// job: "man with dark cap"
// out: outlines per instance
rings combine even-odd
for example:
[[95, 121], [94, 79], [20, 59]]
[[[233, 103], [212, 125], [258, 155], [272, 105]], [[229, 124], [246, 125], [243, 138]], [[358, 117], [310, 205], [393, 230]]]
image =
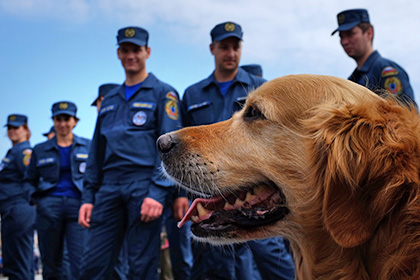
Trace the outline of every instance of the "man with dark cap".
[[[225, 22], [217, 25], [210, 32], [211, 38], [210, 51], [214, 57], [215, 69], [209, 77], [189, 87], [185, 91], [182, 102], [183, 121], [185, 126], [192, 126], [215, 123], [229, 119], [235, 112], [241, 109], [247, 97], [248, 93], [263, 84], [265, 80], [242, 69], [239, 65], [241, 56], [243, 31], [239, 24], [232, 22]], [[238, 244], [230, 246], [215, 246], [208, 244], [193, 242], [194, 262], [192, 279], [239, 279], [244, 280], [249, 279], [256, 280], [262, 278], [261, 274], [255, 267], [253, 256], [249, 244]], [[283, 278], [276, 273], [272, 273], [273, 277], [263, 279], [294, 279], [294, 267], [290, 257], [291, 271], [285, 274], [287, 278]], [[284, 246], [278, 242], [271, 242], [275, 246]], [[277, 255], [277, 261], [282, 262], [281, 256]], [[273, 269], [281, 269], [280, 265]], [[256, 244], [260, 241], [252, 241]]]
[[340, 42], [345, 52], [356, 61], [357, 67], [348, 79], [362, 85], [367, 87], [373, 91], [384, 89], [391, 93], [396, 95], [400, 100], [407, 104], [415, 104], [413, 91], [409, 81], [409, 77], [402, 67], [390, 60], [380, 56], [379, 52], [373, 49], [373, 45], [374, 29], [370, 22], [368, 11], [365, 9], [353, 9], [340, 12], [337, 16], [338, 24], [338, 28], [332, 32], [332, 35], [339, 31]]
[[[89, 236], [82, 266], [80, 279], [113, 279], [112, 271], [117, 261], [124, 237], [128, 244], [129, 279], [158, 279], [158, 272], [160, 245], [160, 234], [162, 226], [162, 212], [169, 189], [174, 188], [173, 183], [163, 178], [160, 169], [160, 159], [156, 149], [156, 140], [160, 135], [181, 127], [178, 105], [178, 94], [173, 87], [157, 79], [153, 74], [146, 71], [146, 60], [150, 57], [151, 50], [148, 44], [149, 33], [141, 27], [126, 27], [118, 30], [117, 41], [118, 45], [117, 54], [125, 72], [125, 80], [122, 85], [108, 93], [101, 106], [98, 116], [86, 169], [84, 189], [82, 199], [83, 203], [79, 212], [79, 223], [83, 226], [89, 228]], [[182, 198], [184, 211], [188, 208], [188, 199]]]
[[101, 107], [102, 102], [105, 96], [106, 95], [111, 91], [119, 87], [120, 86], [119, 84], [109, 83], [107, 84], [102, 84], [99, 88], [98, 93], [98, 97], [92, 102], [91, 106], [96, 106], [97, 108], [98, 114]]

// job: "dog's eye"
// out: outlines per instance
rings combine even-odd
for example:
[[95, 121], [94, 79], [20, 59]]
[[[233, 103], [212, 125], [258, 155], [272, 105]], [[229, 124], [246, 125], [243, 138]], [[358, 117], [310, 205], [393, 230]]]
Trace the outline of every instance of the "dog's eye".
[[254, 106], [250, 106], [246, 111], [244, 115], [244, 120], [246, 121], [250, 121], [260, 119], [265, 119], [265, 117], [258, 108]]

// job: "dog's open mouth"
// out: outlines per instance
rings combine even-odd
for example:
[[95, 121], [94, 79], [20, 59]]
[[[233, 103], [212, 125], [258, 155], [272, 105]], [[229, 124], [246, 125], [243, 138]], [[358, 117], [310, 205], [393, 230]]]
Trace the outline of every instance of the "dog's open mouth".
[[191, 219], [193, 222], [192, 231], [197, 237], [221, 236], [229, 232], [240, 229], [252, 230], [264, 225], [275, 222], [282, 219], [290, 212], [286, 205], [285, 197], [278, 187], [263, 184], [252, 188], [246, 188], [235, 192], [214, 197], [209, 199], [201, 198], [195, 199], [183, 219], [178, 223], [179, 228]]

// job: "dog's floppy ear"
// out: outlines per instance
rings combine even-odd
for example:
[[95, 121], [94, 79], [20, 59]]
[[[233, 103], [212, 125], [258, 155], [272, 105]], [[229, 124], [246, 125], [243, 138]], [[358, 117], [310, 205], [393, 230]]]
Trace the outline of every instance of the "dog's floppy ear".
[[417, 112], [402, 107], [391, 100], [380, 100], [382, 101], [355, 105], [349, 104], [338, 107], [332, 106], [323, 106], [316, 109], [313, 116], [306, 123], [310, 129], [311, 152], [315, 181], [323, 199], [322, 212], [325, 227], [332, 237], [340, 246], [349, 248], [362, 244], [370, 238], [381, 220], [391, 211], [394, 204], [402, 200], [405, 190], [400, 186], [419, 182], [419, 133]]

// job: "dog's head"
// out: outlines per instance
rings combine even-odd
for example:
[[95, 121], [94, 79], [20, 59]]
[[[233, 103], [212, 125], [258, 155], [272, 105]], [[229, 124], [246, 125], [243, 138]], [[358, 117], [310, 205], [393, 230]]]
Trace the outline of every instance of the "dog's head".
[[266, 83], [249, 95], [244, 107], [229, 120], [211, 125], [187, 128], [161, 136], [157, 143], [165, 173], [187, 190], [201, 197], [195, 201], [181, 224], [189, 219], [193, 220], [192, 231], [196, 237], [213, 242], [231, 242], [270, 237], [275, 235], [296, 236], [303, 227], [312, 227], [316, 230], [326, 230], [334, 241], [344, 247], [354, 247], [369, 239], [380, 222], [398, 206], [394, 201], [405, 201], [408, 191], [400, 186], [418, 185], [420, 164], [419, 119], [416, 111], [402, 106], [394, 99], [384, 99], [365, 88], [347, 80], [328, 76], [306, 75], [290, 75]]

